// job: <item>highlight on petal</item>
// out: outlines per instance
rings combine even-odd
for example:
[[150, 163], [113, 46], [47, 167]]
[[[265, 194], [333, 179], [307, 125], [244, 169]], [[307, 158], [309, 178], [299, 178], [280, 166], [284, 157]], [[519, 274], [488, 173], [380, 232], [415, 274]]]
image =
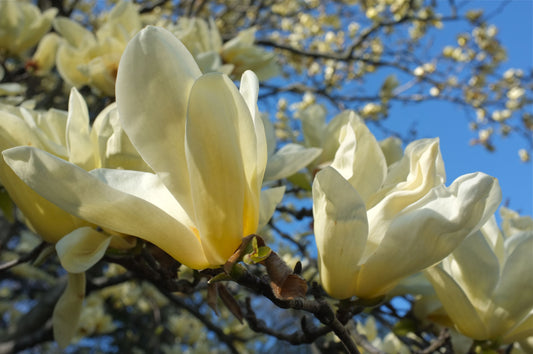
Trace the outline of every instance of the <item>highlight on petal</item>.
[[91, 227], [83, 227], [75, 230], [62, 238], [56, 245], [56, 250], [62, 266], [66, 270], [70, 273], [82, 273], [86, 271], [98, 262], [104, 255], [111, 241], [111, 236], [97, 231]]
[[266, 134], [263, 121], [264, 121], [259, 112], [257, 104], [259, 89], [259, 84], [257, 76], [251, 71], [247, 69], [242, 76], [239, 90], [250, 111], [255, 129], [256, 145], [256, 151], [257, 155], [254, 161], [256, 167], [245, 167], [246, 169], [250, 168], [257, 177], [258, 188], [260, 188], [261, 181], [265, 172], [268, 156]]
[[135, 147], [146, 162], [163, 180], [168, 189], [183, 205], [188, 212], [192, 210], [192, 203], [189, 193], [189, 183], [183, 138], [185, 134], [185, 123], [190, 90], [194, 82], [201, 74], [200, 69], [187, 49], [176, 37], [163, 28], [148, 26], [136, 35], [129, 43], [124, 52], [120, 62], [117, 76], [116, 89], [117, 104], [123, 128]]
[[313, 208], [315, 237], [318, 250], [319, 266], [322, 285], [331, 296], [340, 299], [348, 298], [355, 295], [354, 288], [359, 270], [359, 260], [364, 250], [368, 233], [368, 224], [364, 202], [354, 188], [332, 167], [327, 167], [318, 173], [313, 184]]
[[56, 304], [53, 313], [52, 320], [54, 337], [60, 348], [64, 348], [68, 346], [76, 333], [85, 295], [86, 280], [85, 273], [79, 273], [75, 274], [69, 273], [67, 286], [64, 292]]

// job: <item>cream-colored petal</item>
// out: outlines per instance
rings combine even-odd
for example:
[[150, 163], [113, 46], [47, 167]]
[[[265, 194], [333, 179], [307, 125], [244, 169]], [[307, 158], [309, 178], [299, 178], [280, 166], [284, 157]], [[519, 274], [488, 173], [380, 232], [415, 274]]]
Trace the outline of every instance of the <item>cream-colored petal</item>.
[[402, 143], [401, 139], [394, 137], [389, 137], [385, 139], [380, 141], [379, 144], [387, 161], [387, 165], [389, 166], [398, 161], [402, 158], [403, 154]]
[[533, 309], [519, 324], [510, 331], [506, 333], [502, 339], [504, 343], [511, 343], [517, 341], [525, 342], [528, 338], [532, 346], [533, 351]]
[[446, 178], [443, 160], [440, 152], [439, 139], [436, 138], [432, 139], [423, 139], [417, 140], [411, 143], [406, 147], [403, 158], [393, 165], [388, 171], [386, 179], [383, 183], [383, 188], [378, 195], [373, 198], [373, 205], [380, 201], [384, 196], [398, 190], [416, 190], [418, 194], [424, 194], [435, 186], [445, 183]]
[[533, 265], [532, 261], [533, 251], [533, 231], [526, 231], [514, 235], [505, 242], [506, 248], [509, 248], [509, 243], [514, 242], [513, 250], [507, 255], [500, 278], [500, 282], [494, 294], [493, 299], [498, 306], [505, 310], [505, 314], [504, 318], [500, 318], [498, 325], [504, 327], [514, 326], [516, 322], [523, 319], [527, 314], [533, 310]]
[[129, 43], [119, 64], [116, 87], [117, 104], [123, 127], [131, 141], [145, 161], [163, 180], [168, 189], [188, 211], [192, 211], [192, 202], [190, 198], [189, 177], [186, 164], [184, 143], [186, 114], [190, 90], [196, 78], [200, 76], [201, 72], [190, 53], [174, 35], [162, 28], [148, 26], [136, 35]]
[[[306, 146], [315, 147], [321, 147], [323, 143], [324, 136], [324, 132], [326, 129], [326, 125], [325, 121], [326, 115], [326, 110], [322, 105], [314, 104], [305, 109], [300, 113], [301, 117], [303, 135]], [[332, 159], [334, 154], [329, 157]]]
[[156, 174], [138, 171], [115, 169], [97, 169], [89, 172], [92, 175], [109, 186], [115, 189], [142, 199], [156, 206], [184, 224], [189, 226], [193, 226], [192, 222], [179, 203], [168, 190]]
[[55, 31], [59, 33], [71, 46], [78, 48], [85, 48], [92, 45], [96, 45], [96, 39], [92, 33], [84, 27], [76, 22], [69, 19], [65, 17], [59, 17], [53, 20], [53, 26]]
[[70, 273], [82, 273], [86, 271], [98, 262], [104, 255], [108, 247], [112, 236], [103, 234], [91, 227], [83, 227], [75, 230], [62, 238], [56, 245], [56, 250], [62, 266], [66, 270]]
[[[223, 74], [211, 73], [203, 76], [196, 81], [191, 91], [186, 130], [186, 153], [190, 176], [190, 182], [195, 214], [195, 223], [200, 233], [203, 249], [211, 265], [219, 265], [224, 263], [240, 244], [242, 237], [256, 231], [259, 213], [258, 196], [256, 206], [254, 200], [250, 201], [250, 190], [245, 175], [255, 171], [244, 171], [244, 167], [249, 165], [247, 160], [255, 158], [255, 132], [248, 108], [233, 83]], [[245, 223], [251, 223], [248, 227]]]
[[425, 196], [402, 210], [388, 221], [376, 214], [388, 212], [384, 210], [369, 210], [370, 235], [375, 232], [385, 232], [378, 245], [374, 243], [379, 237], [370, 236], [358, 285], [359, 296], [363, 297], [367, 294], [386, 293], [401, 279], [439, 262], [451, 252], [468, 236], [480, 228], [496, 210], [501, 200], [501, 192], [497, 180], [482, 173], [475, 173], [459, 177], [448, 189], [443, 186], [435, 187]]
[[436, 292], [438, 297], [451, 320], [455, 323], [456, 327], [461, 333], [474, 339], [487, 339], [488, 333], [487, 327], [480, 317], [459, 285], [439, 266], [435, 266], [424, 271], [425, 275], [432, 284]]
[[81, 52], [77, 49], [68, 45], [62, 44], [59, 48], [56, 54], [56, 66], [62, 78], [69, 84], [76, 87], [80, 87], [89, 83], [90, 79], [87, 73], [79, 69], [81, 66], [86, 63], [85, 53]]
[[[256, 144], [252, 151], [256, 154], [255, 158], [249, 154], [243, 155], [244, 168], [247, 180], [250, 184], [250, 188], [255, 190], [262, 187], [261, 186], [266, 167], [268, 154], [266, 136], [262, 118], [259, 112], [257, 104], [259, 89], [259, 83], [257, 77], [253, 72], [248, 70], [244, 72], [241, 78], [239, 93], [240, 93], [249, 110], [255, 132], [253, 136], [249, 133], [249, 124], [243, 124], [238, 126], [245, 131], [241, 132], [243, 136], [251, 136], [252, 139], [242, 142], [244, 149], [251, 149], [248, 146]], [[241, 101], [237, 97], [236, 101]]]
[[474, 307], [482, 313], [489, 310], [491, 303], [490, 299], [497, 285], [500, 275], [500, 265], [498, 259], [493, 252], [491, 247], [486, 241], [480, 230], [464, 240], [445, 261], [449, 266], [445, 268], [455, 281], [460, 285]]
[[[247, 180], [256, 179], [257, 186], [250, 186], [253, 188], [260, 188], [262, 179], [266, 169], [268, 153], [267, 145], [266, 134], [262, 118], [257, 105], [259, 90], [259, 82], [257, 76], [251, 71], [247, 70], [242, 74], [239, 91], [247, 105], [250, 112], [255, 130], [256, 152], [256, 158], [254, 162], [244, 159], [247, 171], [256, 171], [252, 174], [253, 178], [247, 177]], [[252, 168], [253, 164], [256, 166]]]
[[0, 149], [4, 150], [12, 147], [26, 145], [31, 146], [42, 147], [41, 141], [39, 138], [25, 121], [19, 117], [6, 111], [0, 110]]
[[303, 146], [296, 144], [289, 144], [285, 145], [273, 155], [269, 158], [266, 169], [264, 179], [266, 181], [272, 181], [288, 177], [304, 168], [313, 161], [321, 154], [322, 150], [318, 148], [304, 148]]
[[353, 114], [348, 118], [347, 122], [341, 129], [339, 140], [340, 144], [331, 166], [338, 170], [349, 183], [354, 187], [365, 202], [380, 188], [387, 174], [387, 163], [379, 144], [373, 135], [366, 126], [363, 121]]
[[72, 215], [56, 206], [46, 199], [42, 197], [24, 183], [2, 159], [0, 162], [0, 180], [8, 192], [12, 201], [14, 202], [24, 215], [26, 224], [44, 240], [51, 243], [55, 243], [62, 237], [78, 227], [88, 225], [88, 223]]
[[[199, 241], [190, 228], [163, 210], [146, 200], [124, 191], [130, 187], [142, 190], [150, 187], [154, 180], [153, 178], [144, 179], [140, 177], [135, 183], [130, 180], [123, 181], [123, 191], [108, 185], [94, 175], [74, 165], [64, 161], [38, 149], [27, 147], [20, 147], [7, 150], [3, 152], [5, 160], [21, 179], [42, 196], [67, 211], [90, 222], [115, 231], [129, 235], [137, 236], [155, 244], [179, 261], [194, 269], [201, 269], [208, 266]], [[151, 194], [148, 189], [141, 193]]]
[[70, 92], [69, 102], [68, 119], [66, 129], [66, 139], [69, 156], [69, 161], [87, 170], [95, 169], [96, 165], [96, 160], [94, 155], [95, 149], [90, 138], [89, 115], [85, 101], [79, 92], [74, 88]]
[[285, 190], [285, 186], [281, 186], [283, 187], [278, 187], [266, 189], [261, 191], [260, 210], [260, 214], [259, 218], [258, 229], [266, 225], [271, 218], [275, 211], [276, 207], [281, 201], [283, 197]]
[[369, 213], [369, 220], [372, 220], [372, 230], [369, 236], [370, 247], [367, 248], [367, 257], [374, 251], [388, 231], [390, 222], [405, 208], [425, 197], [436, 186], [442, 186], [443, 180], [440, 174], [441, 159], [438, 139], [426, 139], [416, 141], [410, 144], [403, 159], [391, 167], [381, 189], [370, 198], [366, 205]]
[[348, 298], [354, 295], [354, 287], [359, 269], [359, 260], [364, 251], [368, 230], [368, 223], [364, 203], [356, 190], [332, 167], [327, 167], [316, 175], [313, 185], [313, 207], [315, 239], [318, 251], [319, 268], [322, 284], [325, 290], [332, 296], [339, 299]]
[[60, 348], [64, 348], [68, 346], [76, 333], [85, 295], [86, 280], [85, 273], [81, 273], [75, 274], [69, 273], [67, 287], [54, 308], [52, 319], [54, 337]]

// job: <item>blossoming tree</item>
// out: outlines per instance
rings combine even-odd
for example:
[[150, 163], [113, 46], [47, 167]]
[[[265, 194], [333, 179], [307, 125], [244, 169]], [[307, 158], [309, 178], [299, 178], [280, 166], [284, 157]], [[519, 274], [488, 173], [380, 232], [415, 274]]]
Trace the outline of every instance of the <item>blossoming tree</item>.
[[[438, 137], [422, 139], [395, 134], [378, 141], [375, 131], [391, 133], [385, 119], [396, 102], [417, 103], [431, 98], [463, 106], [477, 113], [478, 144], [494, 150], [491, 134], [522, 136], [521, 160], [527, 163], [531, 149], [531, 76], [518, 69], [497, 76], [506, 52], [483, 11], [465, 10], [455, 2], [392, 0], [319, 2], [310, 0], [252, 1], [113, 1], [111, 5], [96, 1], [6, 1], [0, 2], [0, 180], [1, 184], [0, 289], [0, 352], [91, 347], [95, 352], [282, 352], [417, 353], [533, 352], [533, 219], [501, 206], [503, 192], [496, 177], [475, 170], [448, 183]], [[457, 34], [457, 45], [426, 53], [424, 47], [431, 31], [466, 19], [472, 32]], [[354, 82], [372, 82], [377, 91], [354, 91]], [[387, 72], [376, 79], [372, 72]]]

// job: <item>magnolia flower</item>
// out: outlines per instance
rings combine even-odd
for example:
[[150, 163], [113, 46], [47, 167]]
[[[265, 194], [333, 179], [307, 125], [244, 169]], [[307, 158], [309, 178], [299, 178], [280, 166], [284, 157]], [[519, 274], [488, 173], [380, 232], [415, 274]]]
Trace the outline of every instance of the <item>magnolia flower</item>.
[[35, 70], [37, 74], [42, 74], [49, 73], [55, 64], [57, 48], [58, 48], [61, 41], [61, 38], [55, 33], [48, 33], [43, 37], [39, 43], [35, 52], [30, 60], [26, 63], [26, 67]]
[[[134, 167], [148, 169], [139, 156], [135, 154], [115, 122], [118, 118], [114, 104], [101, 112], [96, 119], [92, 129], [89, 126], [89, 115], [85, 101], [74, 88], [70, 95], [68, 112], [51, 109], [46, 112], [32, 111], [28, 109], [4, 105], [0, 105], [0, 149], [4, 150], [19, 146], [30, 146], [44, 150], [58, 157], [71, 162], [86, 170], [102, 167]], [[45, 240], [54, 243], [78, 227], [90, 225], [88, 223], [61, 209], [32, 190], [0, 158], [0, 180], [14, 202], [25, 216], [27, 225]]]
[[261, 223], [265, 223], [284, 193], [282, 188], [267, 190], [260, 204], [261, 186], [267, 158], [264, 130], [257, 108], [258, 82], [252, 71], [243, 75], [240, 92], [226, 75], [215, 73], [203, 75], [189, 52], [169, 31], [155, 27], [147, 27], [134, 37], [126, 49], [120, 63], [117, 81], [117, 104], [123, 128], [142, 157], [155, 173], [112, 169], [97, 169], [89, 172], [43, 151], [32, 147], [21, 147], [4, 151], [4, 158], [17, 175], [40, 195], [78, 217], [116, 232], [139, 237], [151, 242], [182, 263], [196, 270], [223, 265], [239, 246], [243, 237], [255, 232]]
[[63, 38], [57, 53], [56, 65], [61, 77], [68, 83], [78, 88], [84, 85], [89, 85], [103, 95], [115, 96], [115, 82], [120, 58], [128, 42], [142, 27], [141, 21], [136, 7], [129, 1], [122, 0], [107, 15], [105, 23], [94, 34], [79, 24], [67, 18], [59, 17], [54, 22], [54, 28]]
[[267, 181], [273, 181], [291, 176], [308, 165], [320, 155], [322, 150], [314, 147], [306, 148], [298, 144], [290, 143], [285, 145], [276, 151], [276, 140], [274, 128], [272, 123], [266, 115], [261, 115], [263, 122], [267, 143], [268, 159], [264, 179]]
[[529, 217], [520, 217], [515, 213], [503, 208], [502, 213], [503, 234], [499, 229], [493, 216], [478, 232], [468, 238], [439, 265], [426, 270], [425, 274], [431, 283], [447, 315], [443, 319], [449, 321], [460, 333], [477, 340], [499, 340], [504, 343], [524, 340], [533, 335], [533, 271], [531, 260], [533, 249], [533, 220]]
[[[326, 124], [326, 117], [327, 111], [322, 105], [316, 104], [312, 104], [300, 112], [300, 118], [302, 122], [302, 128], [305, 146], [321, 148], [323, 153], [313, 162], [314, 166], [320, 168], [327, 166], [332, 162], [339, 147], [340, 143], [339, 137], [342, 129], [346, 124], [356, 124], [359, 120], [355, 118], [356, 114], [352, 111], [345, 110], [332, 118], [330, 122]], [[401, 142], [398, 138], [389, 138], [380, 143], [388, 165], [402, 157]], [[379, 155], [378, 161], [381, 161], [381, 152]]]
[[220, 54], [223, 45], [222, 38], [213, 20], [208, 22], [200, 18], [196, 18], [180, 17], [175, 24], [166, 25], [165, 28], [169, 29], [187, 48], [192, 54], [203, 73], [211, 72], [215, 71], [224, 73], [230, 75], [234, 68], [234, 65], [227, 63], [223, 63]]
[[208, 22], [203, 19], [180, 17], [175, 25], [165, 25], [184, 44], [191, 53], [204, 73], [214, 71], [220, 72], [239, 77], [247, 70], [253, 70], [260, 80], [266, 80], [272, 77], [279, 75], [280, 69], [275, 60], [275, 55], [254, 44], [256, 28], [246, 29], [238, 33], [236, 37], [224, 43], [216, 25], [212, 19]]
[[[0, 106], [0, 149], [4, 150], [19, 146], [27, 146], [44, 151], [87, 170], [99, 167], [117, 167], [132, 166], [132, 153], [120, 129], [113, 128], [118, 117], [114, 104], [102, 111], [95, 120], [92, 130], [89, 126], [89, 114], [85, 102], [79, 93], [73, 88], [69, 101], [69, 111], [50, 110], [46, 112], [38, 112], [11, 106]], [[108, 247], [127, 249], [135, 244], [129, 239], [103, 231], [96, 230], [94, 225], [60, 208], [34, 191], [0, 159], [0, 180], [12, 199], [25, 216], [27, 225], [46, 241], [56, 244], [56, 249], [63, 266], [69, 273], [67, 287], [54, 309], [53, 318], [54, 337], [61, 347], [68, 345], [75, 332], [85, 292], [85, 271], [101, 259]], [[144, 162], [136, 164], [140, 169], [145, 166]]]
[[408, 145], [402, 159], [387, 168], [386, 160], [376, 140], [361, 120], [353, 116], [341, 131], [339, 148], [331, 165], [317, 174], [313, 186], [313, 202], [314, 226], [321, 280], [324, 288], [332, 297], [343, 299], [353, 296], [368, 299], [384, 296], [404, 278], [436, 263], [445, 257], [466, 237], [477, 230], [495, 210], [500, 200], [500, 190], [496, 179], [480, 173], [461, 176], [448, 187], [444, 185], [445, 173], [437, 139], [428, 139], [416, 141]]
[[238, 76], [247, 70], [251, 70], [256, 73], [260, 80], [266, 80], [280, 74], [280, 68], [275, 59], [275, 55], [258, 46], [254, 45], [256, 28], [252, 27], [239, 32], [238, 35], [224, 44], [221, 52], [221, 56], [224, 62], [234, 65], [233, 75]]
[[[408, 346], [401, 342], [399, 338], [392, 332], [390, 332], [382, 338], [379, 335], [378, 331], [378, 327], [374, 318], [375, 317], [368, 317], [364, 324], [361, 322], [357, 322], [356, 326], [357, 332], [365, 336], [372, 346], [383, 351], [384, 353], [405, 354], [411, 353]], [[363, 353], [368, 353], [363, 347], [358, 349]]]
[[58, 9], [51, 8], [41, 13], [38, 7], [30, 3], [22, 1], [0, 1], [0, 48], [5, 50], [12, 55], [21, 56], [28, 50], [37, 44], [42, 37], [50, 30], [53, 21]]

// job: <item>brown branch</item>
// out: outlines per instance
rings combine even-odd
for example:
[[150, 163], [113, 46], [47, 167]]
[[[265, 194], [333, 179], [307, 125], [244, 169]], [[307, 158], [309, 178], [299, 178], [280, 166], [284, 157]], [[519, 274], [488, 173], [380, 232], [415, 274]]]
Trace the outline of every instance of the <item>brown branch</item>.
[[7, 270], [11, 268], [20, 264], [28, 262], [37, 258], [40, 253], [47, 247], [51, 245], [45, 242], [41, 242], [40, 244], [27, 254], [19, 257], [19, 258], [0, 264], [0, 272]]
[[451, 339], [449, 329], [445, 328], [444, 327], [439, 334], [438, 338], [432, 342], [429, 346], [422, 350], [417, 352], [417, 354], [428, 354], [436, 352], [440, 352], [438, 349], [442, 347], [447, 347], [451, 345], [450, 341]]

